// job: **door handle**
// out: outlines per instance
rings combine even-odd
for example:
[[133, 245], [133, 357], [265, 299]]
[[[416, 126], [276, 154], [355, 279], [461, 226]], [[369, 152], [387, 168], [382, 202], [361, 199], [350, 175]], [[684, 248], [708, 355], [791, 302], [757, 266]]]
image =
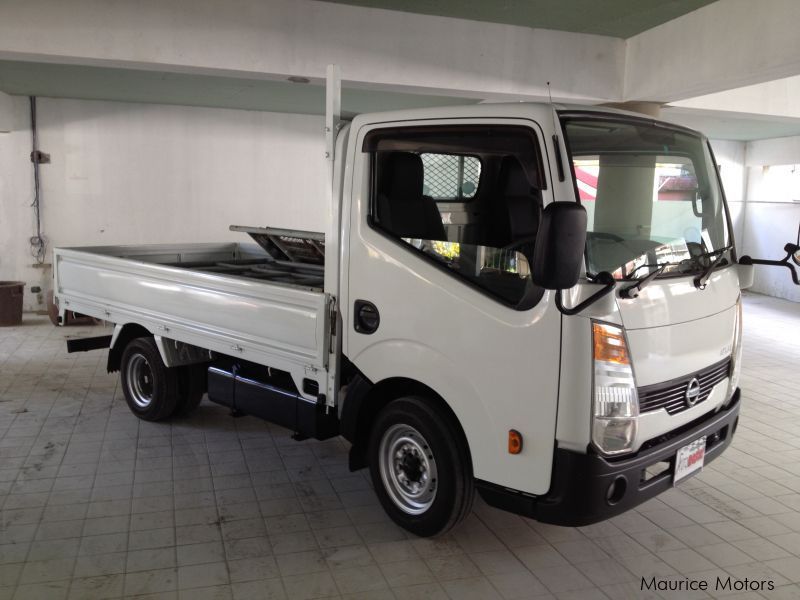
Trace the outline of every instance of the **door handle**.
[[371, 302], [363, 300], [356, 300], [354, 304], [354, 327], [356, 332], [368, 335], [373, 333], [378, 329], [380, 322], [380, 316], [377, 307]]

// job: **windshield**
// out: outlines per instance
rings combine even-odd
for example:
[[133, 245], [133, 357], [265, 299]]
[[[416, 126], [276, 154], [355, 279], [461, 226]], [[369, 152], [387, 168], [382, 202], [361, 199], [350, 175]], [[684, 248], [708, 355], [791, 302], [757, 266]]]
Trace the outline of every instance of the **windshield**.
[[587, 209], [588, 221], [586, 256], [588, 277], [607, 270], [617, 279], [642, 278], [664, 264], [660, 277], [700, 272], [721, 256], [720, 265], [727, 259], [730, 245], [727, 217], [711, 155], [703, 139], [691, 133], [646, 123], [601, 119], [566, 117], [563, 122], [572, 160], [573, 173], [580, 202]]

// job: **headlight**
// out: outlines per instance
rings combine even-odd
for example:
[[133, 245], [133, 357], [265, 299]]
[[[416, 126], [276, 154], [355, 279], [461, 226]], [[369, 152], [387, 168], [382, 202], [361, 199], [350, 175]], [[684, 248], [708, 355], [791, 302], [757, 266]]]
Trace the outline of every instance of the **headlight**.
[[741, 296], [737, 299], [735, 317], [734, 334], [731, 359], [731, 372], [729, 380], [728, 396], [728, 400], [730, 400], [738, 386], [741, 370], [742, 344], [743, 331], [742, 328], [742, 305]]
[[593, 322], [593, 354], [594, 370], [592, 440], [596, 447], [605, 454], [617, 454], [631, 451], [636, 436], [639, 411], [638, 395], [624, 332], [620, 327], [603, 323]]

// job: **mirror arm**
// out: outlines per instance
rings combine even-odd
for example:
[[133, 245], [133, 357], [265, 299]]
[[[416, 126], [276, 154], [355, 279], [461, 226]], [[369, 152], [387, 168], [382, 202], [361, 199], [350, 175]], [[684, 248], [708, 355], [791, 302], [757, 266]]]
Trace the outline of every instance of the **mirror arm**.
[[605, 286], [573, 308], [567, 308], [563, 306], [562, 290], [556, 290], [555, 301], [556, 306], [561, 313], [565, 315], [574, 315], [582, 311], [602, 298], [612, 291], [616, 286], [616, 282], [612, 275], [607, 270], [597, 274], [592, 283], [598, 283]]
[[793, 254], [799, 250], [800, 250], [800, 246], [791, 243], [785, 245], [784, 249], [788, 254], [781, 260], [755, 259], [747, 255], [740, 257], [739, 264], [746, 265], [757, 265], [778, 266], [782, 266], [789, 269], [792, 280], [795, 285], [800, 285], [800, 280], [794, 267], [789, 261]]

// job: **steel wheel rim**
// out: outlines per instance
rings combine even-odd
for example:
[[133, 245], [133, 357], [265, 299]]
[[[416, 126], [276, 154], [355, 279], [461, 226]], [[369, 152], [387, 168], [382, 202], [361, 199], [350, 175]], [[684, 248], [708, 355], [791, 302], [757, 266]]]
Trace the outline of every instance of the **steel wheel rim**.
[[434, 502], [438, 486], [438, 475], [436, 462], [429, 444], [415, 428], [405, 424], [397, 424], [388, 428], [382, 436], [379, 447], [379, 469], [384, 488], [394, 504], [404, 512], [411, 515], [418, 515], [427, 511]]
[[126, 373], [126, 382], [128, 390], [134, 403], [140, 408], [146, 408], [151, 404], [153, 397], [153, 377], [151, 368], [146, 358], [141, 354], [134, 354], [129, 361]]

